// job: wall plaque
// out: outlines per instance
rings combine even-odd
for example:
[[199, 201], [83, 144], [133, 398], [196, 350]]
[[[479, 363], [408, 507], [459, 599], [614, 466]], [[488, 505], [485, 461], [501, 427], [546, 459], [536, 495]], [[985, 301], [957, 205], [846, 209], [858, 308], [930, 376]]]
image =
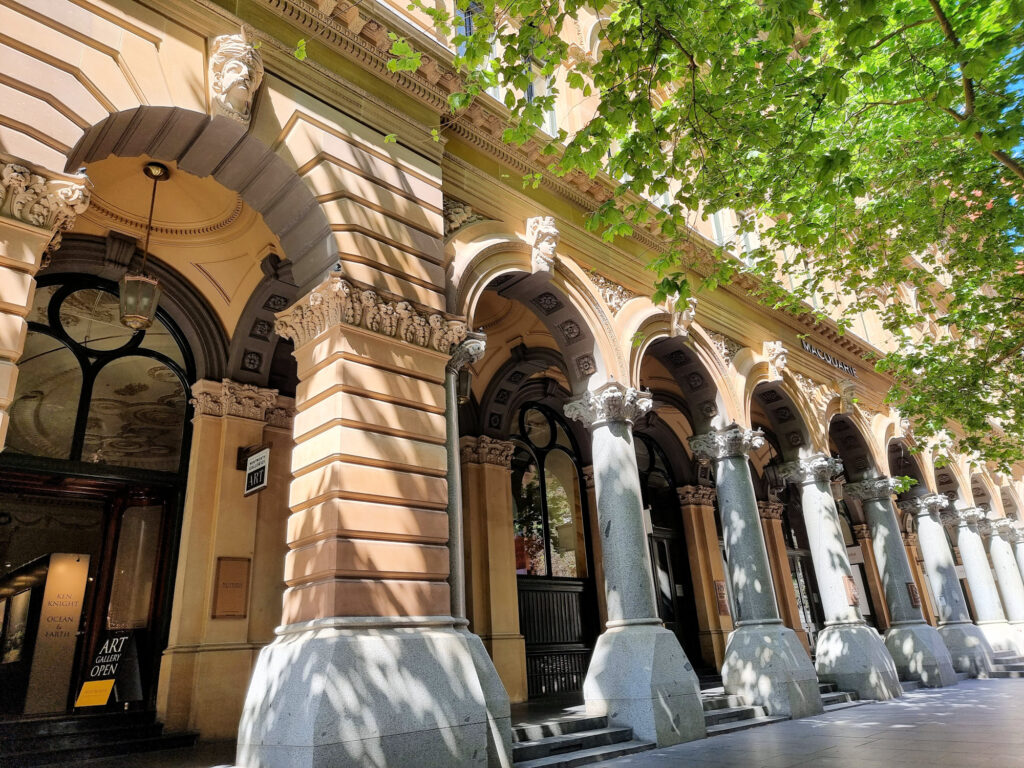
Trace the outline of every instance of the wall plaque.
[[726, 584], [724, 580], [714, 580], [719, 615], [726, 616], [731, 615]]
[[270, 448], [265, 448], [246, 458], [244, 494], [246, 496], [259, 491], [266, 487], [268, 483], [268, 468], [270, 452]]
[[915, 582], [906, 582], [906, 587], [913, 607], [921, 608], [921, 595]]
[[856, 583], [852, 577], [848, 575], [844, 575], [844, 583], [847, 595], [849, 606], [859, 606], [860, 600], [857, 589]]
[[245, 618], [247, 614], [250, 558], [218, 557], [212, 613], [212, 618]]

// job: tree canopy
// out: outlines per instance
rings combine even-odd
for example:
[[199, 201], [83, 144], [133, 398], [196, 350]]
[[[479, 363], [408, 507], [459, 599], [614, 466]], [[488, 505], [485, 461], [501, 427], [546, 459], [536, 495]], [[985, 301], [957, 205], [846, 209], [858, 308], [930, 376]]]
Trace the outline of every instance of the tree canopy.
[[[571, 0], [460, 0], [456, 17], [416, 1], [453, 38], [465, 86], [449, 100], [456, 115], [484, 90], [500, 86], [511, 115], [505, 140], [521, 143], [535, 136], [562, 83], [593, 115], [571, 136], [561, 129], [546, 148], [554, 173], [608, 173], [619, 182], [614, 196], [594, 211], [590, 223], [610, 239], [656, 221], [669, 246], [650, 266], [657, 272], [655, 299], [712, 288], [743, 270], [759, 278], [759, 298], [774, 306], [832, 316], [846, 329], [865, 311], [875, 312], [899, 346], [874, 362], [895, 381], [888, 400], [910, 419], [918, 437], [938, 437], [1003, 466], [1024, 456], [1024, 275], [1020, 253], [1024, 228], [1019, 197], [1024, 188], [1024, 0], [624, 0], [611, 4]], [[717, 250], [713, 275], [696, 281], [690, 268], [693, 219], [724, 209], [741, 212], [740, 234], [756, 230], [760, 244], [738, 259], [728, 247]], [[583, 16], [600, 18], [600, 52], [594, 57], [570, 44], [569, 25]], [[395, 40], [395, 68], [415, 67], [419, 57], [405, 40]], [[551, 82], [542, 96], [528, 88], [538, 74]]]

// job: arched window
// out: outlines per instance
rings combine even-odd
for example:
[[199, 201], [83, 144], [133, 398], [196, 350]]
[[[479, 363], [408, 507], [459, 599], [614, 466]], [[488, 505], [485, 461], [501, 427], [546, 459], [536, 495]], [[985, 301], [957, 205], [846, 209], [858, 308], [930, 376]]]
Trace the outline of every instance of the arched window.
[[582, 495], [576, 445], [564, 423], [549, 407], [535, 403], [527, 403], [518, 414], [518, 434], [514, 436], [516, 448], [512, 458], [511, 477], [514, 517], [516, 569], [518, 575], [577, 579], [586, 577], [588, 571]]
[[52, 459], [76, 461], [173, 473], [181, 470], [190, 385], [195, 369], [180, 332], [160, 310], [151, 329], [135, 332], [120, 325], [117, 285], [95, 278], [82, 276], [41, 278], [30, 315], [24, 353], [20, 359], [16, 394], [10, 409], [10, 423], [6, 452]]

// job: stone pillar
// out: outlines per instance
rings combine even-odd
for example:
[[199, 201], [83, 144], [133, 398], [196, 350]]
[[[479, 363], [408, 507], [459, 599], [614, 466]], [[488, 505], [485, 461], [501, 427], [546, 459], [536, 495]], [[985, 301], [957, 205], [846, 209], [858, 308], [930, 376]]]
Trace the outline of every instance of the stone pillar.
[[725, 582], [725, 568], [718, 542], [714, 505], [715, 489], [703, 486], [684, 486], [677, 489], [681, 512], [692, 586], [694, 591], [699, 629], [699, 636], [703, 659], [720, 668], [724, 660], [728, 635], [733, 629], [732, 618], [727, 605], [720, 606], [717, 584]]
[[852, 528], [852, 533], [860, 548], [867, 582], [866, 586], [873, 606], [876, 610], [876, 621], [878, 630], [884, 633], [890, 626], [891, 620], [882, 582], [882, 577], [874, 553], [870, 526], [865, 524], [854, 524]]
[[916, 680], [926, 687], [939, 687], [957, 684], [957, 679], [949, 653], [936, 629], [926, 624], [920, 605], [920, 595], [910, 567], [891, 497], [896, 483], [891, 477], [879, 477], [845, 485], [846, 497], [859, 500], [870, 531], [871, 550], [881, 572], [885, 601], [892, 623], [885, 635], [885, 643], [896, 665], [901, 680]]
[[464, 636], [474, 662], [475, 672], [483, 691], [488, 719], [487, 736], [488, 767], [493, 768], [510, 765], [512, 744], [510, 698], [480, 637], [469, 631], [466, 610], [466, 588], [463, 495], [459, 439], [458, 396], [458, 380], [461, 369], [480, 360], [486, 351], [483, 334], [472, 333], [455, 347], [451, 358], [445, 368], [445, 402], [448, 502], [447, 509], [448, 531], [450, 606], [456, 629]]
[[988, 543], [990, 559], [996, 576], [996, 581], [1009, 624], [1018, 633], [1018, 644], [1024, 647], [1024, 583], [1014, 555], [1011, 541], [1015, 536], [1015, 531], [1010, 521], [1004, 518], [990, 521]]
[[809, 639], [800, 614], [783, 528], [784, 505], [781, 501], [757, 501], [766, 548], [771, 566], [776, 598], [780, 614], [784, 624], [794, 631], [809, 657], [811, 652]]
[[955, 671], [986, 677], [992, 670], [992, 648], [982, 631], [972, 623], [957, 574], [952, 552], [943, 527], [944, 516], [940, 512], [949, 505], [949, 500], [941, 494], [927, 494], [899, 502], [900, 509], [916, 516], [918, 542], [924, 562], [926, 574], [936, 601], [935, 607], [938, 631], [950, 653]]
[[1022, 529], [1021, 524], [1017, 523], [1013, 528], [1013, 534], [1012, 540], [1016, 559], [1023, 579], [1024, 577], [1024, 529]]
[[713, 461], [730, 583], [737, 612], [734, 631], [729, 637], [722, 673], [726, 693], [742, 695], [748, 703], [765, 707], [770, 714], [798, 717], [821, 713], [823, 709], [814, 668], [794, 632], [783, 624], [778, 611], [770, 566], [748, 462], [748, 453], [764, 444], [763, 433], [734, 427], [689, 438], [695, 455]]
[[[219, 382], [203, 380], [192, 385], [193, 425], [188, 486], [186, 494], [168, 644], [161, 661], [157, 703], [160, 720], [172, 731], [198, 731], [205, 740], [234, 738], [243, 705], [246, 685], [258, 651], [271, 641], [278, 616], [268, 617], [261, 606], [277, 604], [283, 590], [281, 563], [287, 550], [281, 534], [288, 517], [287, 483], [291, 456], [291, 398], [279, 398], [276, 391], [226, 380]], [[245, 588], [248, 599], [243, 616], [215, 616], [213, 606], [218, 568], [223, 561], [235, 564], [247, 560], [248, 578]], [[244, 471], [238, 469], [239, 449], [269, 446], [268, 487], [254, 495], [244, 496]]]
[[1024, 647], [1019, 635], [1008, 623], [995, 582], [983, 539], [983, 535], [988, 531], [987, 509], [980, 507], [968, 507], [959, 509], [955, 520], [948, 521], [957, 525], [958, 537], [958, 547], [972, 595], [976, 612], [977, 624], [985, 635], [994, 650], [1021, 653]]
[[252, 675], [239, 728], [236, 763], [242, 768], [417, 765], [422, 767], [463, 766], [481, 767], [503, 757], [490, 754], [486, 682], [479, 680], [476, 658], [461, 623], [450, 615], [445, 428], [445, 368], [453, 348], [465, 335], [464, 324], [357, 287], [334, 272], [295, 306], [277, 315], [276, 332], [294, 341], [298, 370], [294, 440], [282, 623], [273, 642], [261, 652]]
[[589, 714], [609, 716], [611, 723], [632, 726], [636, 738], [665, 746], [706, 736], [703, 711], [696, 674], [674, 634], [663, 627], [657, 615], [651, 563], [643, 519], [641, 493], [632, 435], [632, 422], [651, 408], [651, 395], [610, 382], [565, 405], [566, 416], [583, 422], [591, 432], [598, 523], [603, 555], [605, 589], [608, 619], [605, 632], [598, 638], [584, 684], [584, 696]]
[[17, 161], [10, 161], [0, 155], [0, 451], [4, 447], [9, 421], [8, 410], [15, 395], [17, 379], [17, 363], [23, 352], [27, 331], [27, 318], [32, 306], [35, 288], [34, 276], [45, 263], [49, 253], [59, 247], [61, 233], [71, 228], [77, 215], [84, 212], [88, 206], [90, 195], [83, 178], [33, 170]]
[[513, 512], [511, 502], [510, 466], [514, 443], [481, 436], [461, 438], [461, 455], [464, 471], [464, 483], [467, 579], [467, 596], [473, 631], [479, 635], [490, 655], [511, 702], [525, 702], [528, 696], [524, 638], [520, 631], [515, 563]]
[[805, 524], [814, 568], [825, 615], [825, 625], [816, 640], [816, 669], [820, 680], [836, 683], [842, 690], [855, 690], [862, 699], [885, 700], [900, 696], [902, 692], [894, 662], [878, 633], [866, 624], [857, 609], [855, 584], [829, 480], [843, 470], [841, 461], [822, 454], [784, 463], [778, 470], [782, 478], [799, 487]]
[[[592, 535], [591, 538], [594, 583], [596, 588], [599, 620], [599, 626], [603, 627], [607, 623], [608, 617], [604, 577], [603, 554], [600, 535]], [[586, 492], [587, 506], [590, 531], [595, 532], [599, 531], [596, 489], [593, 466], [582, 466], [582, 476]]]
[[[919, 540], [916, 531], [905, 531], [902, 536], [910, 566], [921, 597], [921, 608], [926, 622], [933, 626], [937, 626], [937, 620], [932, 598], [930, 586], [925, 575], [922, 556], [919, 545]], [[916, 526], [916, 519], [911, 524]]]

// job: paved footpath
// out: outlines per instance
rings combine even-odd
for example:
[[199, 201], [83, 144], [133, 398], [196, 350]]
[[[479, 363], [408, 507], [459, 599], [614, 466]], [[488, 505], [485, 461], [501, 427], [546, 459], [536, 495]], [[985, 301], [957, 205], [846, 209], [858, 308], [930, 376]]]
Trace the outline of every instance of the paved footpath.
[[[898, 700], [841, 710], [820, 716], [766, 726], [600, 763], [600, 768], [836, 768], [1024, 768], [1024, 680], [967, 680], [950, 689], [913, 691]], [[233, 743], [204, 744], [192, 750], [178, 750], [80, 762], [83, 768], [228, 768], [234, 757]]]

